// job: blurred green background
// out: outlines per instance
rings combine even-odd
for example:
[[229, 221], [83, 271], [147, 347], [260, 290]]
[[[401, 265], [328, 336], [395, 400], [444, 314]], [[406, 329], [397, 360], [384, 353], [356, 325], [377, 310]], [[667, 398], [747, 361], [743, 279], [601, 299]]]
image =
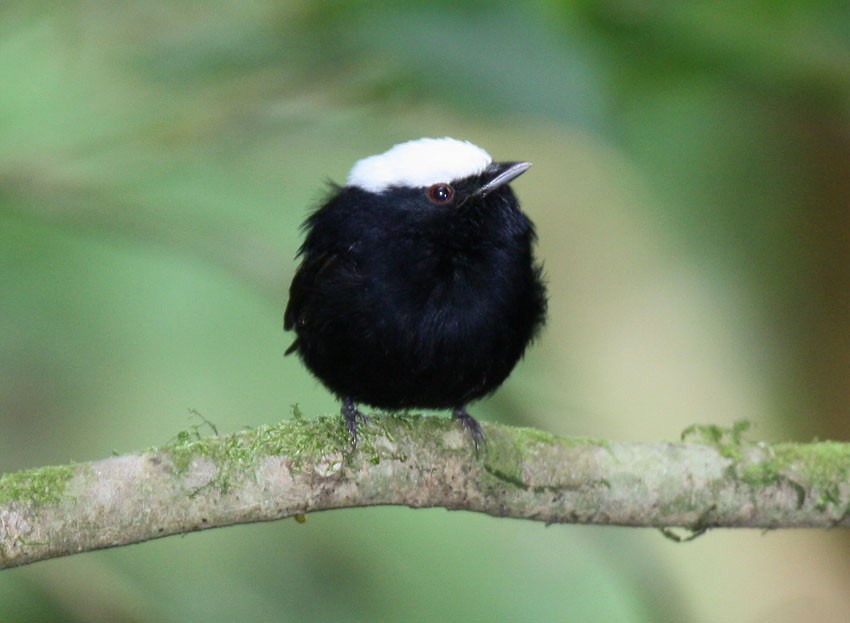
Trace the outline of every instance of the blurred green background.
[[[309, 416], [338, 411], [333, 399], [285, 350], [281, 321], [303, 218], [323, 197], [327, 180], [343, 181], [353, 161], [413, 137], [449, 135], [474, 141], [498, 159], [529, 159], [536, 166], [514, 186], [537, 227], [552, 296], [547, 331], [496, 396], [472, 407], [478, 417], [568, 433], [624, 440], [674, 440], [688, 424], [751, 420], [754, 439], [850, 439], [850, 4], [818, 0], [750, 3], [560, 2], [169, 2], [70, 1], [0, 3], [0, 471], [98, 458], [163, 443], [194, 423], [188, 411], [195, 408], [225, 432], [288, 418], [294, 402]], [[446, 511], [377, 508], [313, 514], [303, 526], [291, 521], [218, 530], [42, 563], [0, 573], [0, 621], [707, 621], [846, 621], [850, 616], [848, 536], [843, 531], [715, 531], [687, 545], [675, 545], [651, 530], [543, 525]]]

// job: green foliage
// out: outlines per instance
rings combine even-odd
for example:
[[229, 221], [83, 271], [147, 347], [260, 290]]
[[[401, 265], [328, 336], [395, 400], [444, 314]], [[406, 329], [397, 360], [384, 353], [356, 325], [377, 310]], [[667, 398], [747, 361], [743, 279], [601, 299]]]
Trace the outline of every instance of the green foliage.
[[47, 466], [24, 471], [0, 475], [0, 504], [10, 501], [19, 501], [39, 505], [55, 502], [61, 499], [65, 491], [65, 486], [74, 474], [76, 469], [72, 466]]
[[171, 455], [172, 462], [178, 473], [185, 473], [196, 459], [201, 457], [212, 460], [218, 469], [217, 477], [206, 486], [214, 486], [224, 493], [229, 491], [234, 474], [249, 472], [259, 458], [283, 454], [294, 457], [296, 467], [302, 460], [315, 460], [322, 452], [335, 453], [350, 443], [347, 432], [340, 418], [321, 417], [313, 421], [301, 419], [272, 425], [264, 425], [237, 434], [204, 436], [196, 429], [178, 432], [175, 440], [163, 448]]
[[732, 427], [723, 427], [715, 425], [707, 425], [693, 424], [683, 430], [680, 437], [682, 441], [695, 441], [716, 446], [721, 456], [737, 460], [741, 458], [742, 435], [750, 429], [751, 425], [748, 420], [739, 420], [734, 423]]

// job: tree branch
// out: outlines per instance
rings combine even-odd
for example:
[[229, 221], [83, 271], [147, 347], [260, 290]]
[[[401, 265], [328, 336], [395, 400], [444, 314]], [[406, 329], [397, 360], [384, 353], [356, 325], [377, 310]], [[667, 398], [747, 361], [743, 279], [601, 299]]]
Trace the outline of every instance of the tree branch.
[[339, 418], [301, 419], [229, 435], [202, 437], [197, 431], [180, 433], [175, 441], [161, 448], [92, 462], [29, 470], [0, 476], [0, 569], [60, 556], [232, 524], [272, 520], [336, 508], [381, 505], [439, 507], [554, 523], [585, 523], [666, 528], [678, 525], [698, 533], [713, 527], [826, 527], [850, 525], [850, 444], [827, 442], [804, 444], [747, 443], [740, 439], [740, 428], [693, 427], [688, 431], [699, 443], [623, 443], [553, 436], [539, 431], [484, 423], [487, 442], [477, 457], [468, 436], [448, 418], [412, 416], [372, 416], [370, 425], [361, 427], [360, 448], [351, 454], [346, 429]]

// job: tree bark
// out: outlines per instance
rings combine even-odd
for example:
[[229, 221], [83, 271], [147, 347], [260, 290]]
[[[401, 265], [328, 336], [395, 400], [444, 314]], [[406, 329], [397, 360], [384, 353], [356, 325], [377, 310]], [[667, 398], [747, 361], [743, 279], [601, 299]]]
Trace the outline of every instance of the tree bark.
[[477, 455], [468, 434], [448, 418], [376, 415], [361, 430], [358, 448], [354, 452], [341, 418], [300, 419], [228, 435], [202, 437], [197, 430], [181, 433], [174, 442], [157, 449], [85, 463], [35, 469], [0, 476], [0, 568], [181, 533], [241, 523], [273, 520], [336, 508], [384, 505], [439, 507], [554, 523], [575, 523], [655, 527], [678, 539], [668, 528], [683, 527], [697, 535], [710, 528], [844, 527], [850, 525], [850, 445], [836, 442], [766, 444], [741, 441], [742, 428], [691, 427], [686, 436], [693, 441], [678, 443], [626, 443], [554, 436], [540, 431], [483, 423], [487, 441]]

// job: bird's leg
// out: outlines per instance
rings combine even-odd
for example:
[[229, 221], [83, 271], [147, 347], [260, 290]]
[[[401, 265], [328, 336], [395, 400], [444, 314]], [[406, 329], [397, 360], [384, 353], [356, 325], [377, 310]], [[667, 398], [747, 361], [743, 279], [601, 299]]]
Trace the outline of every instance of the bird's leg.
[[452, 418], [460, 422], [463, 428], [470, 431], [475, 449], [477, 455], [481, 445], [486, 441], [484, 433], [478, 422], [473, 417], [468, 414], [465, 407], [460, 406], [453, 409], [452, 414]]
[[357, 408], [352, 398], [348, 397], [343, 399], [343, 404], [341, 411], [348, 428], [352, 443], [352, 450], [356, 449], [358, 438], [358, 423], [368, 424], [368, 418], [361, 412]]

